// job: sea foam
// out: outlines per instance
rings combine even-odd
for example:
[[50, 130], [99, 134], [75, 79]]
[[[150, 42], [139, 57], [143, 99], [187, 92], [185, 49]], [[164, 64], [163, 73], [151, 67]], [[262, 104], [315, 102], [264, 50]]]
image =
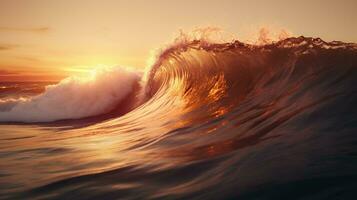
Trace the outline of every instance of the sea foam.
[[140, 79], [142, 73], [130, 69], [118, 67], [111, 67], [93, 71], [90, 76], [85, 78], [73, 77], [69, 77], [54, 85], [47, 86], [45, 92], [37, 96], [25, 99], [20, 99], [0, 102], [0, 121], [5, 122], [48, 122], [66, 119], [77, 119], [106, 113], [113, 109], [133, 90], [134, 86]]

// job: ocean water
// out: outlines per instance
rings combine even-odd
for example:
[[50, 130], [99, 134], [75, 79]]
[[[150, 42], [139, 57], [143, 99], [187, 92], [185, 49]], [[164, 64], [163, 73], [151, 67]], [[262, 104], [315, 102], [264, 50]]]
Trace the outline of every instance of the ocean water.
[[153, 66], [144, 73], [118, 67], [98, 72], [88, 79], [84, 80], [69, 78], [58, 83], [0, 83], [0, 199], [356, 199], [357, 173], [357, 44], [341, 42], [325, 42], [317, 38], [290, 38], [266, 45], [251, 45], [237, 41], [219, 44], [196, 40], [173, 45], [161, 52]]

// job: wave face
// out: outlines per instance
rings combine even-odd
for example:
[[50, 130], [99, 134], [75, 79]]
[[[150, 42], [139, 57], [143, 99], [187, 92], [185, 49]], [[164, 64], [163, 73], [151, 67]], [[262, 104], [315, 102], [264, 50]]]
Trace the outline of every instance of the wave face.
[[[2, 189], [5, 196], [19, 198], [23, 197], [57, 199], [76, 198], [133, 199], [287, 199], [309, 198], [323, 199], [329, 197], [350, 198], [357, 187], [357, 141], [355, 135], [357, 128], [357, 45], [338, 42], [327, 43], [319, 39], [301, 37], [285, 39], [272, 44], [262, 45], [250, 45], [236, 41], [231, 43], [215, 44], [197, 40], [175, 45], [162, 52], [153, 66], [144, 77], [145, 83], [141, 91], [140, 102], [132, 102], [137, 106], [123, 116], [104, 121], [99, 121], [94, 125], [76, 129], [47, 126], [46, 130], [28, 127], [23, 133], [26, 137], [3, 140], [6, 163], [0, 164], [2, 176], [8, 185]], [[131, 87], [123, 88], [121, 83], [132, 83], [139, 79], [128, 75], [124, 80], [121, 75], [103, 83], [106, 89], [100, 88], [94, 93], [99, 105], [105, 104], [112, 109], [114, 105], [106, 101], [116, 102], [132, 91]], [[0, 118], [36, 121], [47, 119], [48, 113], [39, 112], [29, 109], [37, 102], [51, 96], [53, 90], [49, 89], [43, 95], [28, 103], [17, 105], [7, 114], [1, 113]], [[86, 111], [72, 113], [77, 106], [68, 108], [69, 112], [52, 111], [54, 103], [49, 105], [49, 110], [55, 115], [50, 119], [74, 118], [97, 114], [99, 110], [109, 110], [92, 103], [85, 104]], [[72, 96], [68, 86], [60, 91]], [[21, 144], [20, 150], [15, 148], [14, 144]], [[63, 134], [52, 134], [52, 129]], [[107, 93], [114, 92], [114, 97]]]

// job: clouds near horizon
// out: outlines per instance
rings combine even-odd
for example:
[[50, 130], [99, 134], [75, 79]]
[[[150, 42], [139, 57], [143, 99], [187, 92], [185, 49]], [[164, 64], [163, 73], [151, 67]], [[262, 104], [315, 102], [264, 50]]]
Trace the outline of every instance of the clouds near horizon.
[[26, 27], [14, 27], [0, 26], [0, 32], [16, 32], [39, 33], [46, 33], [50, 31], [52, 29], [49, 27], [45, 27], [47, 26], [41, 27], [28, 28]]

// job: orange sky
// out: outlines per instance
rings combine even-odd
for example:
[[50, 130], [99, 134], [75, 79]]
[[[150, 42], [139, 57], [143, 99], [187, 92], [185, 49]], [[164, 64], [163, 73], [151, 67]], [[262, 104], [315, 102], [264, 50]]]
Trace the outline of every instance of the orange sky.
[[56, 80], [71, 74], [77, 74], [97, 66], [108, 65], [120, 65], [144, 68], [152, 50], [170, 42], [180, 29], [191, 30], [197, 27], [217, 26], [243, 40], [249, 39], [261, 27], [269, 27], [273, 29], [285, 29], [297, 36], [301, 35], [317, 37], [327, 40], [340, 40], [348, 42], [357, 42], [357, 28], [356, 24], [357, 14], [357, 0], [300, 0], [296, 1], [272, 0], [268, 1], [258, 0], [243, 1], [237, 0], [182, 0], [178, 1], [168, 0], [73, 0], [0, 0], [0, 81], [39, 80]]

